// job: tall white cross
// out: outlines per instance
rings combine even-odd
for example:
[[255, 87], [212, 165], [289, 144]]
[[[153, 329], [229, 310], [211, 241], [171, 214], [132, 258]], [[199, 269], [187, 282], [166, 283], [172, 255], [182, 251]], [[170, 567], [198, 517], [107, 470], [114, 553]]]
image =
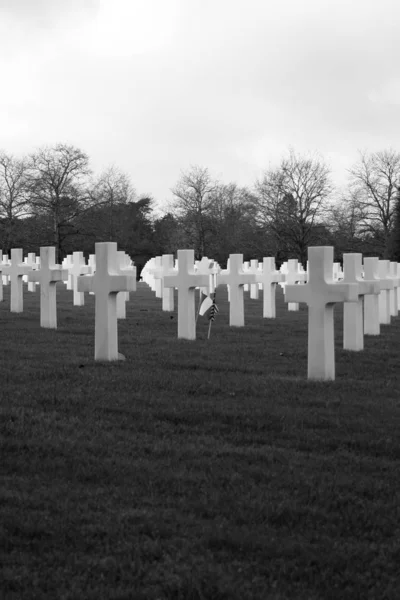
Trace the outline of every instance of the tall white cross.
[[164, 288], [178, 288], [178, 338], [182, 338], [190, 340], [194, 340], [196, 336], [195, 299], [195, 287], [206, 287], [209, 283], [209, 279], [208, 275], [196, 273], [194, 267], [194, 250], [178, 250], [178, 268], [176, 274], [164, 276], [163, 281]]
[[343, 283], [353, 283], [358, 285], [358, 302], [345, 302], [343, 310], [343, 348], [348, 350], [357, 351], [363, 350], [364, 346], [363, 311], [363, 302], [362, 298], [372, 295], [378, 296], [380, 291], [378, 282], [373, 280], [362, 279], [362, 253], [347, 253], [343, 255]]
[[380, 324], [390, 324], [391, 320], [390, 307], [390, 292], [393, 292], [394, 283], [389, 277], [389, 260], [379, 260], [378, 267], [378, 274], [381, 281], [381, 291], [379, 297], [379, 316]]
[[[27, 257], [24, 259], [24, 263], [32, 267], [33, 270], [37, 270], [38, 266], [36, 262], [36, 254], [34, 253], [28, 253]], [[36, 286], [37, 284], [33, 281], [29, 280], [29, 276], [26, 277], [28, 277], [27, 282], [28, 280], [28, 291], [31, 292], [35, 292], [36, 290]]]
[[[135, 283], [135, 287], [134, 291], [136, 291], [136, 267], [131, 265], [131, 260], [127, 254], [123, 251], [117, 251], [117, 255], [119, 267], [119, 272], [123, 275], [130, 275], [134, 276]], [[126, 303], [129, 299], [129, 292], [122, 291], [117, 294], [117, 318], [122, 319], [126, 319]]]
[[276, 270], [275, 259], [274, 257], [264, 257], [263, 260], [262, 270], [258, 270], [256, 277], [257, 282], [262, 284], [263, 292], [263, 318], [276, 318], [276, 288], [278, 283], [284, 281], [285, 277], [280, 271]]
[[[379, 309], [379, 295], [364, 295], [364, 335], [380, 335]], [[376, 281], [378, 285], [381, 291], [381, 282], [379, 278], [378, 271], [379, 258], [375, 257], [365, 257], [363, 261], [364, 265], [364, 276], [365, 280]]]
[[285, 302], [303, 302], [307, 304], [309, 309], [308, 322], [308, 378], [320, 380], [335, 380], [335, 362], [333, 309], [335, 303], [354, 302], [358, 302], [358, 284], [333, 283], [333, 263], [334, 251], [333, 247], [308, 247], [309, 266], [308, 275], [308, 282], [302, 285], [292, 284], [285, 285]]
[[18, 313], [23, 311], [23, 293], [22, 276], [27, 274], [32, 270], [31, 266], [27, 265], [23, 263], [23, 251], [20, 247], [16, 249], [11, 249], [11, 264], [3, 267], [3, 274], [10, 276], [11, 288], [11, 294], [10, 311]]
[[253, 299], [258, 299], [259, 297], [259, 290], [258, 279], [257, 277], [259, 273], [259, 267], [258, 260], [254, 259], [250, 260], [250, 265], [248, 269], [248, 272], [256, 275], [256, 283], [251, 284], [250, 287], [250, 298]]
[[174, 287], [166, 288], [164, 285], [164, 277], [167, 275], [174, 275], [174, 254], [164, 254], [162, 257], [162, 268], [163, 272], [162, 283], [162, 310], [165, 311], [169, 311], [169, 312], [174, 310]]
[[41, 265], [39, 270], [32, 270], [28, 275], [29, 282], [36, 282], [40, 283], [40, 326], [46, 328], [57, 328], [56, 286], [56, 282], [64, 281], [67, 275], [66, 270], [59, 265], [55, 263], [55, 247], [41, 247], [40, 250]]
[[[298, 259], [290, 259], [287, 263], [287, 271], [285, 277], [286, 284], [293, 285], [302, 282], [306, 282], [306, 274], [299, 271], [299, 264]], [[299, 311], [299, 303], [288, 303], [288, 311]]]
[[390, 291], [390, 314], [394, 317], [398, 316], [398, 299], [399, 293], [400, 279], [397, 272], [397, 262], [393, 261], [389, 263], [389, 277], [393, 282], [394, 287], [393, 290], [393, 295]]
[[117, 254], [117, 244], [113, 242], [95, 243], [96, 259], [96, 274], [79, 276], [77, 282], [77, 288], [79, 292], [93, 291], [95, 295], [95, 360], [111, 361], [125, 358], [118, 352], [118, 333], [116, 299], [117, 293], [121, 291], [133, 291], [136, 287], [136, 278], [131, 275], [120, 275]]
[[86, 266], [84, 257], [83, 252], [73, 252], [72, 258], [71, 267], [69, 267], [69, 272], [72, 278], [73, 290], [73, 306], [80, 306], [84, 305], [84, 294], [79, 292], [77, 288], [77, 281], [79, 276], [90, 273], [91, 270], [89, 266]]
[[230, 326], [240, 327], [244, 326], [244, 285], [249, 285], [256, 282], [256, 274], [243, 271], [243, 254], [231, 254], [229, 257], [229, 264], [227, 269], [220, 272], [217, 277], [217, 286], [224, 284], [229, 286], [229, 292], [230, 314], [229, 322]]

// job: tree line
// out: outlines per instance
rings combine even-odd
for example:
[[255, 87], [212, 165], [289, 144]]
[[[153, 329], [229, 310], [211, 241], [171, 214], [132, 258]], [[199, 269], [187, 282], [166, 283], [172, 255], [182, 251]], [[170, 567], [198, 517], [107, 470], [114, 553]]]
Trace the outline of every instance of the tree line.
[[334, 245], [337, 259], [345, 252], [357, 252], [400, 261], [400, 154], [391, 149], [378, 152], [361, 152], [357, 163], [348, 171], [348, 183], [340, 190], [333, 185], [330, 168], [319, 155], [300, 155], [291, 148], [276, 167], [267, 168], [251, 188], [221, 182], [212, 176], [207, 168], [194, 165], [184, 171], [171, 191], [172, 198], [161, 216], [155, 216], [155, 200], [150, 196], [137, 194], [129, 176], [113, 165], [96, 176], [92, 172], [88, 155], [76, 147], [59, 143], [53, 147], [44, 147], [24, 158], [17, 158], [4, 151], [0, 152], [0, 239], [3, 253], [8, 253], [12, 247], [23, 247], [26, 252], [37, 252], [42, 245], [55, 245], [58, 262], [74, 250], [82, 250], [86, 256], [93, 251], [94, 243], [100, 241], [114, 241], [131, 256], [139, 268], [152, 256], [175, 252], [180, 248], [194, 248], [196, 260], [208, 255], [224, 265], [230, 253], [243, 253], [245, 259], [274, 255], [278, 265], [289, 258], [297, 258], [305, 266], [308, 245]]

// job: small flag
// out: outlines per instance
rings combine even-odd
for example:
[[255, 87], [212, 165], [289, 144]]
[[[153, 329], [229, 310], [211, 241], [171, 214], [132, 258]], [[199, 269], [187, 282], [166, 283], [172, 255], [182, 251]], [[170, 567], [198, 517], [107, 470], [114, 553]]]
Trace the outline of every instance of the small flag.
[[213, 303], [213, 301], [210, 296], [207, 296], [203, 301], [200, 307], [199, 311], [199, 315], [202, 316], [212, 307]]
[[220, 313], [219, 312], [219, 309], [216, 303], [215, 302], [215, 292], [213, 295], [212, 303], [210, 308], [208, 317], [209, 321], [214, 321], [216, 314]]

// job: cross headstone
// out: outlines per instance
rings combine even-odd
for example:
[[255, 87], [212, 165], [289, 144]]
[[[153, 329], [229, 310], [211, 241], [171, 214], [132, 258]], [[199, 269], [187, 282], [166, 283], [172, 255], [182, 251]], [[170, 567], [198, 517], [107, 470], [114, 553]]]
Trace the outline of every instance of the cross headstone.
[[335, 303], [352, 302], [358, 302], [358, 284], [348, 283], [334, 283], [333, 278], [333, 261], [334, 251], [333, 247], [308, 247], [309, 266], [308, 275], [308, 282], [302, 285], [292, 284], [285, 285], [285, 302], [303, 302], [307, 304], [309, 312], [308, 319], [308, 378], [320, 380], [335, 380], [334, 318], [333, 308]]
[[65, 257], [62, 262], [62, 267], [63, 269], [67, 269], [67, 276], [65, 280], [67, 290], [73, 290], [73, 274], [71, 273], [71, 269], [73, 265], [73, 258], [71, 254]]
[[347, 253], [343, 255], [343, 283], [353, 283], [358, 285], [358, 302], [344, 302], [343, 315], [343, 348], [347, 350], [358, 351], [363, 350], [364, 346], [363, 311], [363, 297], [379, 294], [379, 285], [378, 281], [362, 279], [362, 253]]
[[389, 278], [389, 260], [379, 260], [378, 267], [378, 275], [381, 281], [380, 280], [381, 291], [379, 297], [379, 316], [380, 324], [390, 324], [391, 320], [390, 309], [390, 291], [393, 291], [394, 286], [394, 282]]
[[40, 250], [41, 265], [39, 270], [33, 270], [28, 274], [29, 282], [35, 282], [40, 283], [40, 326], [46, 328], [57, 328], [56, 286], [57, 282], [64, 281], [67, 275], [66, 269], [55, 263], [55, 247], [41, 247]]
[[[24, 259], [24, 263], [32, 267], [33, 270], [37, 270], [38, 266], [36, 262], [36, 254], [34, 253], [28, 253], [27, 257]], [[34, 282], [29, 279], [29, 275], [27, 280], [28, 284], [27, 288], [29, 292], [35, 292], [36, 290], [37, 283]]]
[[[299, 264], [298, 259], [290, 259], [287, 263], [287, 271], [285, 277], [286, 284], [292, 285], [297, 284], [301, 282], [305, 282], [306, 278], [306, 274], [299, 271]], [[299, 311], [299, 303], [294, 303], [288, 302], [288, 311]]]
[[69, 271], [72, 277], [73, 291], [73, 306], [80, 306], [84, 305], [84, 294], [78, 291], [77, 286], [77, 280], [81, 275], [90, 273], [90, 267], [86, 266], [84, 257], [83, 252], [73, 252], [72, 257], [71, 267], [69, 267]]
[[256, 275], [256, 281], [255, 283], [250, 285], [250, 298], [253, 299], [257, 300], [259, 297], [259, 288], [257, 276], [259, 272], [259, 267], [258, 260], [254, 259], [253, 259], [251, 260], [250, 261], [250, 265], [248, 269], [248, 272]]
[[23, 288], [22, 279], [23, 275], [27, 275], [31, 270], [30, 266], [23, 263], [23, 250], [20, 248], [15, 249], [11, 249], [11, 264], [9, 265], [3, 266], [3, 272], [10, 277], [11, 289], [11, 294], [10, 311], [18, 313], [23, 311]]
[[95, 243], [96, 255], [96, 274], [78, 276], [77, 287], [78, 292], [84, 292], [93, 291], [95, 295], [95, 360], [111, 361], [125, 358], [118, 352], [118, 334], [116, 296], [120, 291], [133, 291], [136, 287], [136, 278], [131, 275], [120, 275], [117, 254], [117, 244], [113, 242]]
[[194, 250], [178, 250], [178, 268], [176, 274], [172, 275], [166, 275], [163, 280], [164, 288], [178, 288], [178, 338], [182, 338], [192, 340], [196, 339], [195, 295], [195, 287], [208, 287], [209, 279], [208, 275], [201, 274], [197, 274], [194, 269]]
[[162, 310], [170, 312], [174, 310], [174, 288], [170, 287], [168, 288], [164, 286], [164, 275], [174, 275], [174, 256], [171, 254], [164, 254], [162, 257], [162, 267], [163, 271], [162, 286]]
[[275, 259], [274, 257], [264, 257], [263, 259], [262, 270], [258, 270], [256, 274], [256, 280], [262, 284], [263, 294], [263, 318], [276, 318], [276, 288], [278, 283], [284, 281], [285, 277], [280, 271], [276, 270]]
[[[10, 261], [8, 255], [6, 254], [2, 256], [2, 259], [1, 264], [2, 268], [10, 265]], [[8, 275], [2, 272], [2, 276], [1, 277], [3, 286], [7, 286], [9, 283], [9, 279], [10, 279]]]
[[[123, 251], [117, 251], [117, 255], [120, 273], [120, 274], [125, 275], [130, 275], [134, 276], [135, 283], [135, 287], [134, 291], [136, 291], [136, 267], [131, 266], [131, 261], [128, 255]], [[126, 319], [126, 303], [129, 299], [129, 292], [122, 291], [117, 294], [117, 319]]]
[[249, 285], [256, 282], [256, 274], [243, 271], [243, 254], [231, 254], [229, 258], [229, 264], [227, 269], [221, 271], [217, 277], [217, 286], [224, 284], [229, 286], [229, 293], [230, 313], [229, 322], [230, 326], [240, 327], [244, 326], [244, 285]]
[[398, 298], [399, 294], [400, 278], [397, 272], [397, 262], [391, 261], [389, 264], [389, 277], [393, 282], [394, 288], [393, 286], [393, 291], [394, 292], [390, 291], [390, 312], [391, 316], [396, 317], [398, 316]]
[[[364, 296], [364, 335], [380, 335], [379, 309], [379, 295], [372, 294]], [[381, 287], [378, 272], [378, 268], [379, 258], [375, 257], [365, 257], [363, 261], [364, 265], [364, 276], [365, 280], [376, 281], [381, 291]]]

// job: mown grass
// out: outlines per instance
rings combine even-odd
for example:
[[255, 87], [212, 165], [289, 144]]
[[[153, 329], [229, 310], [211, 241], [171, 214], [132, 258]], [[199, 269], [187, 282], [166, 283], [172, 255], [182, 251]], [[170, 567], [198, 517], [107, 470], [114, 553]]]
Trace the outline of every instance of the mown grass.
[[244, 329], [228, 328], [228, 308], [225, 290], [218, 289], [220, 311], [207, 342], [207, 321], [203, 318], [199, 323], [197, 341], [176, 340], [176, 314], [162, 313], [160, 302], [143, 283], [127, 305], [127, 320], [119, 322], [119, 346], [126, 362], [94, 364], [94, 297], [87, 295], [85, 307], [72, 307], [72, 292], [58, 288], [58, 331], [39, 328], [39, 292], [25, 294], [23, 315], [9, 313], [9, 287], [0, 306], [0, 393], [1, 471], [0, 502], [0, 597], [6, 599], [222, 600], [273, 599], [399, 599], [400, 590], [400, 316], [377, 337], [366, 337], [363, 353], [342, 351], [342, 309], [336, 308], [336, 382], [307, 382], [307, 309], [289, 313], [279, 291], [276, 320], [263, 320], [261, 301], [246, 299], [246, 325]]

